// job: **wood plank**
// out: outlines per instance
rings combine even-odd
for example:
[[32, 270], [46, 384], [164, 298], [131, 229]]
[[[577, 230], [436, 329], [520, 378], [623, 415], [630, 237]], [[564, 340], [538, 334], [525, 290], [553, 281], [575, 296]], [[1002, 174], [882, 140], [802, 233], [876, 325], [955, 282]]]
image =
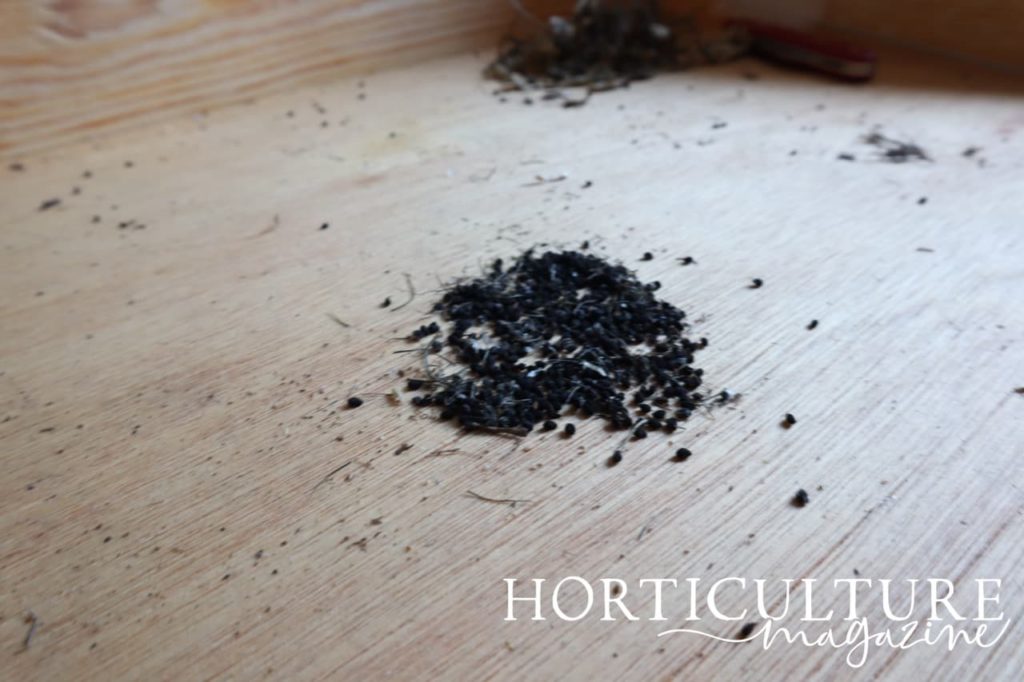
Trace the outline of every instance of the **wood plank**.
[[511, 19], [510, 5], [503, 0], [309, 0], [240, 2], [236, 0], [134, 0], [117, 4], [93, 0], [16, 0], [0, 5], [0, 158], [15, 157], [147, 123], [162, 122], [201, 111], [352, 73], [493, 44], [494, 37]]
[[[1024, 300], [1020, 182], [1024, 145], [1018, 83], [947, 64], [888, 54], [880, 82], [848, 87], [747, 62], [663, 77], [599, 97], [577, 110], [496, 100], [478, 76], [484, 57], [467, 55], [281, 94], [259, 102], [24, 159], [24, 171], [3, 171], [0, 266], [0, 664], [12, 679], [152, 678], [395, 679], [1020, 679], [1024, 660], [1015, 629], [992, 649], [873, 651], [859, 671], [830, 649], [729, 644], [683, 636], [657, 638], [662, 623], [506, 622], [503, 578], [646, 577], [851, 578], [949, 577], [965, 590], [974, 578], [1002, 578], [1002, 608], [1014, 620], [1024, 612], [1022, 411]], [[710, 384], [744, 394], [738, 406], [698, 420], [682, 433], [633, 445], [619, 468], [603, 466], [613, 442], [598, 424], [584, 423], [573, 441], [540, 434], [523, 441], [464, 435], [384, 396], [416, 362], [397, 338], [424, 321], [439, 281], [478, 271], [482, 262], [539, 243], [574, 246], [583, 240], [663, 284], [662, 296], [682, 306], [711, 345], [702, 359]], [[875, 125], [925, 146], [933, 163], [880, 164], [858, 138]], [[381, 310], [380, 300], [404, 298], [406, 272], [419, 293], [405, 309]], [[468, 493], [530, 500], [513, 508], [472, 498]], [[798, 511], [787, 502], [799, 486], [811, 491], [811, 504]], [[680, 444], [696, 453], [685, 465], [667, 461]], [[38, 619], [29, 649], [22, 651], [29, 611]], [[352, 393], [368, 399], [359, 410], [338, 409]], [[728, 637], [735, 627], [705, 620], [710, 631]], [[790, 431], [777, 426], [785, 411], [800, 418]], [[694, 255], [699, 265], [680, 268], [674, 257]], [[63, 203], [42, 213], [37, 206], [53, 196]], [[723, 609], [740, 606], [736, 593], [725, 594]], [[537, 186], [535, 176], [568, 178]]]

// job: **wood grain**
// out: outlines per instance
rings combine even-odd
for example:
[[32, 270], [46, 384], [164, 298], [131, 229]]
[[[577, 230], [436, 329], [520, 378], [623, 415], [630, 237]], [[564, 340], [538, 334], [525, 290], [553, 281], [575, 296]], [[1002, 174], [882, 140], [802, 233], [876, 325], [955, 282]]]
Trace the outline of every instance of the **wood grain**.
[[115, 133], [133, 125], [173, 120], [177, 117], [346, 74], [492, 44], [496, 35], [511, 19], [510, 3], [500, 0], [128, 0], [119, 3], [96, 0], [10, 0], [0, 4], [0, 157], [14, 157], [89, 137], [96, 133]]
[[[23, 171], [3, 171], [0, 240], [0, 665], [10, 679], [640, 679], [1019, 680], [1024, 669], [1019, 626], [992, 649], [878, 651], [855, 671], [834, 650], [732, 645], [691, 638], [657, 639], [660, 623], [505, 623], [505, 577], [660, 577], [867, 578], [1001, 578], [1004, 611], [1015, 620], [1023, 615], [1024, 399], [1012, 390], [1024, 382], [1021, 171], [1024, 152], [1019, 83], [941, 63], [888, 55], [882, 80], [867, 87], [844, 86], [747, 62], [653, 79], [570, 111], [551, 103], [498, 102], [478, 76], [484, 58], [463, 56], [269, 97], [255, 103], [25, 159]], [[439, 283], [537, 243], [574, 246], [582, 240], [664, 285], [660, 295], [683, 307], [710, 345], [702, 360], [710, 384], [744, 394], [738, 406], [699, 418], [682, 433], [633, 445], [615, 470], [603, 466], [613, 442], [597, 423], [582, 423], [575, 439], [468, 437], [385, 397], [417, 363], [399, 337], [424, 320]], [[925, 146], [935, 162], [897, 166], [879, 163], [858, 139], [875, 125]], [[377, 307], [384, 297], [405, 300], [404, 272], [414, 281], [417, 298], [398, 312]], [[794, 510], [787, 501], [800, 486], [812, 493], [809, 507]], [[469, 493], [529, 501], [512, 507], [475, 499]], [[680, 444], [695, 452], [685, 465], [667, 461]], [[23, 649], [29, 611], [38, 618], [29, 648]], [[341, 409], [353, 393], [367, 399], [359, 410]], [[777, 426], [786, 411], [800, 419], [791, 430]]]

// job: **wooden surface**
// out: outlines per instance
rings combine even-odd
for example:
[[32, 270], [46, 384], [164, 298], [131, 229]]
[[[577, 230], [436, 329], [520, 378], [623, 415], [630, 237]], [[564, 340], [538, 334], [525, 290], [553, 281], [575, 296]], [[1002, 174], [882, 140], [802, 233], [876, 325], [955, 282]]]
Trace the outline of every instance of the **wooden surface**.
[[[1024, 383], [1024, 232], [1021, 225], [1024, 134], [1019, 85], [943, 64], [888, 57], [880, 82], [856, 88], [743, 63], [657, 78], [568, 111], [549, 103], [498, 102], [478, 76], [483, 57], [464, 56], [288, 94], [45, 156], [28, 156], [21, 171], [3, 170], [0, 222], [0, 665], [7, 679], [754, 679], [1017, 680], [1022, 676], [1024, 399], [1012, 390]], [[583, 240], [664, 284], [661, 295], [684, 308], [711, 345], [701, 359], [709, 384], [744, 394], [738, 406], [696, 419], [684, 432], [632, 445], [622, 466], [604, 467], [613, 442], [598, 423], [584, 423], [574, 439], [467, 437], [385, 396], [416, 363], [399, 337], [423, 321], [439, 281], [477, 272], [486, 259], [542, 243], [574, 246]], [[1017, 623], [994, 649], [875, 651], [857, 672], [833, 650], [727, 644], [683, 637], [657, 639], [662, 623], [505, 622], [505, 577], [676, 577], [851, 578], [873, 578], [1002, 578], [1002, 607]], [[925, 146], [934, 163], [880, 164], [858, 138], [875, 126]], [[418, 295], [402, 310], [379, 309], [381, 299], [406, 300], [405, 272]], [[467, 493], [529, 501], [513, 507], [473, 499]], [[813, 498], [804, 510], [787, 503], [800, 486]], [[684, 465], [667, 460], [683, 444], [695, 453]], [[367, 399], [359, 410], [338, 409], [354, 393]], [[777, 425], [786, 411], [800, 419], [788, 432]], [[25, 650], [30, 613], [38, 620]]]
[[167, 121], [204, 110], [238, 102], [368, 68], [405, 63], [493, 44], [494, 36], [511, 21], [512, 11], [506, 0], [119, 0], [3, 0], [0, 4], [0, 158], [15, 157], [148, 123]]
[[[515, 22], [528, 26], [524, 14], [570, 13], [575, 0], [517, 0], [524, 11], [517, 13], [509, 0], [128, 0], [6, 0], [0, 3], [0, 160], [13, 159], [162, 122], [353, 74], [492, 45], [497, 35]], [[1019, 72], [1024, 66], [1024, 43], [1019, 38], [1024, 12], [1014, 0], [993, 0], [946, 3], [930, 0], [891, 2], [820, 0], [780, 3], [775, 0], [723, 0], [717, 3], [718, 15], [752, 15], [765, 20], [827, 25], [869, 44], [887, 41], [974, 59]], [[674, 16], [707, 15], [713, 0], [664, 0], [662, 6]]]
[[941, 54], [953, 55], [1002, 68], [1021, 77], [1024, 73], [1024, 5], [1016, 0], [980, 0], [958, 1], [936, 0], [822, 0], [822, 22], [833, 28], [857, 34], [860, 40], [883, 41]]

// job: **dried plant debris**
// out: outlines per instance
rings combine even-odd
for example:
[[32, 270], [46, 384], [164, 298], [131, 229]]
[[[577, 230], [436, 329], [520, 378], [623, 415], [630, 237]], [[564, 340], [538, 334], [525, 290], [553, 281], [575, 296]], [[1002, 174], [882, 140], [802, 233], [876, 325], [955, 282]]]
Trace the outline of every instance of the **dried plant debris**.
[[922, 147], [912, 142], [899, 140], [889, 137], [878, 131], [874, 131], [863, 136], [862, 141], [866, 144], [873, 146], [878, 150], [879, 159], [885, 162], [899, 164], [916, 161], [923, 161], [928, 162], [932, 160]]
[[[554, 432], [563, 417], [602, 418], [611, 429], [627, 431], [626, 437], [641, 438], [656, 431], [673, 432], [705, 403], [711, 404], [715, 396], [702, 395], [703, 371], [693, 366], [695, 353], [707, 346], [707, 339], [688, 339], [684, 311], [655, 297], [659, 282], [642, 283], [628, 268], [579, 251], [535, 253], [531, 248], [507, 265], [500, 258], [489, 265], [481, 277], [452, 284], [432, 309], [441, 318], [414, 329], [409, 340], [426, 342], [420, 349], [424, 377], [407, 379], [407, 389], [422, 392], [410, 401], [417, 407], [434, 407], [441, 420], [451, 420], [465, 430], [525, 435], [535, 428]], [[561, 430], [562, 438], [572, 437], [576, 428], [567, 422]]]
[[[545, 90], [544, 99], [562, 99], [565, 107], [580, 106], [592, 93], [628, 86], [631, 82], [648, 78], [658, 72], [703, 63], [714, 63], [737, 58], [747, 49], [741, 34], [731, 32], [713, 41], [702, 41], [691, 23], [673, 27], [662, 19], [655, 0], [577, 0], [572, 17], [551, 16], [546, 23], [526, 12], [516, 0], [512, 0], [522, 16], [528, 19], [533, 30], [528, 37], [506, 36], [499, 47], [498, 57], [485, 69], [485, 75], [506, 84], [498, 92]], [[580, 88], [582, 92], [574, 96], [562, 92], [567, 88]]]

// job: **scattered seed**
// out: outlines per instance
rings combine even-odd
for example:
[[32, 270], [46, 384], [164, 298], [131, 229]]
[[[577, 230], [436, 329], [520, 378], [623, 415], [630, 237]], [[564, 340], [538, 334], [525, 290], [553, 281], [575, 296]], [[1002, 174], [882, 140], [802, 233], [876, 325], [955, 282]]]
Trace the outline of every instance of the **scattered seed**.
[[761, 288], [763, 285], [763, 280], [759, 278], [753, 278], [751, 283], [748, 288], [755, 289]]
[[876, 131], [863, 136], [862, 141], [867, 144], [876, 147], [879, 151], [880, 160], [891, 163], [904, 163], [912, 161], [931, 161], [929, 155], [917, 144], [907, 141], [902, 141], [891, 138], [880, 132]]
[[347, 406], [352, 409], [360, 407], [363, 404], [363, 400], [358, 397], [354, 396], [347, 399]]
[[680, 462], [685, 461], [693, 454], [690, 450], [684, 447], [676, 450], [674, 460]]
[[806, 329], [809, 330], [814, 330], [818, 325], [818, 319], [814, 319], [807, 325]]
[[796, 493], [791, 500], [791, 504], [796, 507], [800, 508], [805, 506], [809, 503], [810, 499], [808, 494], [805, 489], [800, 488]]
[[783, 427], [788, 428], [797, 423], [796, 417], [790, 413], [786, 413], [783, 420]]

